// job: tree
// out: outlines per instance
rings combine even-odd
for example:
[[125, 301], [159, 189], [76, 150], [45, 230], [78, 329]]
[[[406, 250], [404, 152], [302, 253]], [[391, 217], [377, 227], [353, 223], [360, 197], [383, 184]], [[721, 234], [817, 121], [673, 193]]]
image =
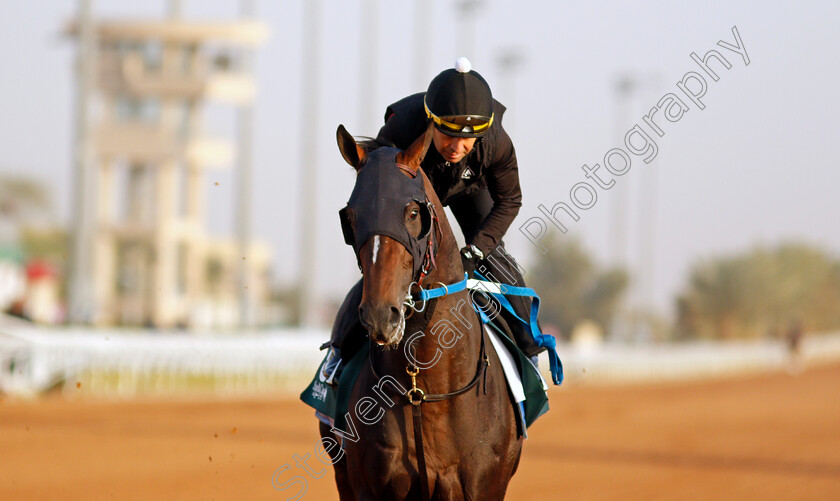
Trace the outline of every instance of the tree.
[[0, 176], [0, 216], [19, 221], [29, 215], [38, 215], [49, 211], [51, 206], [48, 192], [42, 184], [34, 180], [22, 177]]
[[744, 254], [707, 260], [694, 266], [684, 292], [677, 298], [678, 338], [759, 338], [779, 331], [793, 322], [802, 322], [811, 330], [828, 330], [840, 327], [840, 262], [820, 249], [801, 244], [786, 244], [773, 249], [760, 248]]
[[30, 222], [46, 215], [49, 211], [51, 206], [48, 192], [43, 185], [34, 180], [16, 176], [0, 175], [0, 247], [19, 249], [21, 236], [21, 226], [26, 222]]
[[565, 238], [562, 242], [559, 238], [550, 238], [543, 242], [548, 250], [545, 254], [538, 255], [535, 266], [527, 276], [528, 284], [540, 294], [542, 303], [540, 319], [543, 323], [556, 325], [565, 336], [570, 335], [575, 325], [584, 320], [594, 321], [606, 331], [610, 325], [629, 281], [627, 271], [620, 269], [603, 269], [587, 254], [578, 240]]

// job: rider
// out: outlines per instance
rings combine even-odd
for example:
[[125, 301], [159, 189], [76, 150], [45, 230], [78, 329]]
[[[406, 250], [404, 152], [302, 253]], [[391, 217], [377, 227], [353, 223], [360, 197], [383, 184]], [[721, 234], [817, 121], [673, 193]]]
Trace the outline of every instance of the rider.
[[[482, 76], [471, 68], [470, 62], [464, 57], [457, 59], [455, 68], [445, 70], [433, 79], [426, 92], [411, 95], [387, 107], [384, 125], [373, 142], [373, 147], [390, 146], [405, 149], [426, 130], [429, 121], [434, 121], [433, 144], [421, 165], [444, 206], [449, 206], [460, 226], [467, 244], [461, 251], [466, 269], [476, 269], [490, 280], [525, 287], [524, 281], [514, 261], [506, 254], [502, 238], [522, 207], [517, 161], [513, 145], [501, 122], [506, 108], [492, 97], [490, 87]], [[364, 340], [364, 329], [359, 321], [358, 308], [361, 301], [362, 285], [360, 280], [348, 294], [337, 315], [329, 345], [332, 349], [323, 375], [331, 384], [338, 369], [340, 359], [349, 360]], [[529, 331], [503, 309], [501, 313], [511, 329], [515, 341], [525, 354], [532, 359], [546, 349], [537, 345]], [[530, 299], [511, 295], [508, 299], [520, 318], [529, 319]]]

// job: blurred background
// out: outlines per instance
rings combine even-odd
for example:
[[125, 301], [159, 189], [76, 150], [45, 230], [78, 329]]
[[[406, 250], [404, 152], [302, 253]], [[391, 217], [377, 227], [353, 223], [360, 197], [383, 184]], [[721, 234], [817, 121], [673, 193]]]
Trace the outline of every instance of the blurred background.
[[[542, 323], [568, 346], [608, 349], [703, 341], [749, 342], [779, 361], [791, 340], [818, 338], [829, 344], [840, 324], [840, 237], [835, 220], [840, 208], [834, 146], [840, 104], [829, 87], [838, 77], [838, 36], [832, 25], [840, 11], [833, 2], [813, 2], [794, 8], [785, 4], [712, 2], [700, 5], [540, 2], [517, 4], [488, 0], [308, 2], [67, 0], [58, 2], [4, 2], [0, 8], [0, 49], [5, 66], [0, 83], [0, 307], [4, 311], [0, 355], [5, 365], [0, 390], [28, 392], [79, 379], [68, 372], [101, 355], [102, 363], [142, 349], [167, 351], [171, 359], [182, 345], [185, 366], [200, 341], [222, 366], [233, 346], [241, 346], [243, 360], [262, 352], [268, 365], [278, 365], [262, 348], [269, 337], [292, 363], [313, 364], [344, 294], [359, 276], [352, 251], [343, 244], [336, 215], [353, 189], [353, 173], [338, 156], [333, 131], [342, 122], [355, 135], [375, 137], [388, 104], [420, 90], [459, 56], [467, 56], [508, 109], [503, 121], [516, 147], [525, 205], [506, 236], [507, 249], [526, 270], [525, 279], [543, 296]], [[522, 228], [558, 202], [569, 202], [572, 188], [585, 179], [581, 166], [599, 164], [634, 126], [644, 127], [659, 152], [648, 164], [635, 155], [630, 169], [567, 223], [566, 234], [549, 224], [538, 249]], [[701, 57], [716, 49], [732, 66], [710, 61], [720, 79], [707, 78], [702, 110], [676, 86], [688, 72], [703, 72], [691, 54]], [[668, 94], [679, 94], [688, 105], [678, 122], [654, 118], [662, 128], [658, 136], [643, 119]], [[55, 354], [39, 358], [32, 346], [61, 347], [62, 368]], [[95, 352], [117, 339], [125, 345], [124, 352]], [[746, 58], [718, 43], [737, 45], [737, 28]], [[144, 343], [145, 335], [173, 344]]]
[[[296, 468], [318, 440], [315, 418], [296, 397], [316, 371], [338, 305], [359, 276], [353, 251], [344, 244], [337, 215], [351, 193], [355, 174], [339, 156], [334, 137], [338, 123], [357, 136], [376, 136], [388, 104], [425, 89], [433, 77], [465, 55], [507, 108], [503, 122], [516, 147], [524, 203], [504, 242], [542, 298], [541, 324], [556, 337], [567, 380], [550, 391], [552, 411], [533, 425], [507, 499], [671, 499], [838, 499], [840, 472], [840, 249], [837, 144], [840, 103], [833, 87], [840, 78], [840, 3], [828, 1], [597, 2], [469, 0], [148, 0], [0, 1], [0, 499], [282, 499], [277, 474], [297, 475], [310, 499], [336, 499], [334, 482]], [[615, 147], [633, 161], [622, 175], [607, 172]], [[630, 152], [646, 141], [656, 155]], [[601, 182], [585, 175], [598, 164]]]

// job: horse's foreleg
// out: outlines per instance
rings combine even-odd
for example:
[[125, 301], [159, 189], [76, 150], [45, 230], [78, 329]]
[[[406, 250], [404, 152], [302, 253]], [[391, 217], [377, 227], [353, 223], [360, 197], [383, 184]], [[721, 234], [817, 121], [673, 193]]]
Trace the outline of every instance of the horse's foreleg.
[[[348, 477], [346, 456], [342, 449], [327, 451], [333, 461], [334, 473], [335, 479], [340, 501], [355, 501], [356, 497], [354, 494]], [[328, 438], [335, 438], [335, 435], [331, 432], [331, 428], [323, 423], [319, 423], [319, 430], [321, 437]]]

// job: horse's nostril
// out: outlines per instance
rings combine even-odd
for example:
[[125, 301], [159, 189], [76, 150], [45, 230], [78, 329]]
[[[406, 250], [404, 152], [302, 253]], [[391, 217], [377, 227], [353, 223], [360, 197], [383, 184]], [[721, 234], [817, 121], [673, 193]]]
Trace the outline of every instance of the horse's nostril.
[[362, 325], [371, 333], [382, 330], [388, 331], [397, 328], [402, 321], [402, 314], [399, 308], [385, 304], [367, 304], [363, 306], [361, 304], [358, 309], [359, 313], [359, 319]]
[[359, 314], [359, 318], [362, 324], [365, 328], [369, 328], [370, 325], [368, 320], [365, 315], [366, 311], [361, 305], [358, 309]]
[[392, 306], [390, 309], [390, 318], [391, 326], [395, 328], [399, 325], [402, 316], [400, 310], [396, 307]]

